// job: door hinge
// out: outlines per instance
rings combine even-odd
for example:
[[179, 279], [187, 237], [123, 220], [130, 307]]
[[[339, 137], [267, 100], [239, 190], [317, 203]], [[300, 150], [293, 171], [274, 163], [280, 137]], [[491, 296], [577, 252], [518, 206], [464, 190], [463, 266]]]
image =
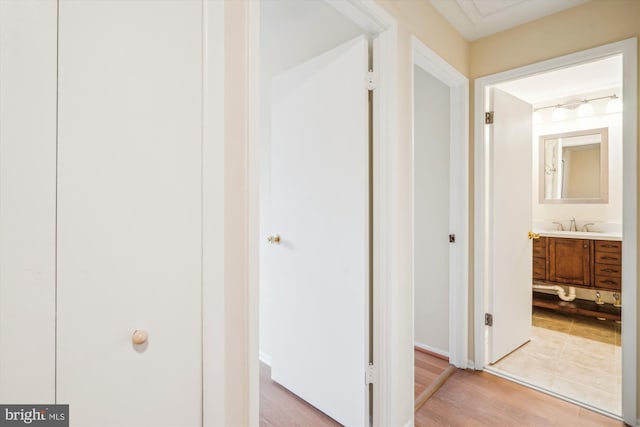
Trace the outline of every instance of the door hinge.
[[367, 90], [372, 91], [376, 89], [377, 87], [377, 77], [376, 72], [375, 74], [373, 70], [368, 70], [367, 75], [366, 86]]
[[485, 124], [493, 124], [494, 122], [494, 112], [492, 111], [490, 111], [485, 113]]
[[373, 363], [369, 363], [366, 370], [365, 379], [365, 384], [367, 385], [376, 383], [375, 382], [375, 369]]
[[485, 325], [488, 326], [493, 326], [493, 315], [489, 313], [485, 313]]
[[456, 238], [455, 234], [449, 234], [449, 242], [451, 243], [455, 243]]

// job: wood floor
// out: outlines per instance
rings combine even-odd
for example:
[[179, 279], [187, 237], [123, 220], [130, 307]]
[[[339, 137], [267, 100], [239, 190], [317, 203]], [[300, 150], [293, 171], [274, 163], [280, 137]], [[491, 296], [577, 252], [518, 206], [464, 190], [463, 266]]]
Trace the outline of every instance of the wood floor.
[[415, 365], [414, 398], [416, 398], [425, 391], [427, 387], [433, 383], [449, 366], [449, 362], [441, 358], [435, 357], [418, 350], [414, 350]]
[[337, 422], [290, 392], [278, 384], [271, 380], [271, 370], [269, 366], [261, 362], [260, 371], [260, 427], [328, 427], [341, 426]]
[[[621, 427], [626, 424], [487, 373], [467, 370], [456, 370], [415, 414], [415, 427], [436, 427], [440, 426], [459, 427], [566, 427], [570, 426], [591, 427]], [[310, 427], [339, 426], [340, 424], [297, 397], [270, 379], [270, 367], [261, 363], [260, 392], [260, 427]], [[422, 363], [417, 357], [416, 362], [416, 373], [420, 372], [421, 382], [426, 383], [428, 377], [434, 375], [438, 362], [433, 361]]]

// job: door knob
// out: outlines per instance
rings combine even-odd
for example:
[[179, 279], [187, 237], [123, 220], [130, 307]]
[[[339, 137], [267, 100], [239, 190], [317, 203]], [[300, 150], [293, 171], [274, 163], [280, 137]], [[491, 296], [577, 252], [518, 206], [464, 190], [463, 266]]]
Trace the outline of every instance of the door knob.
[[135, 330], [132, 336], [132, 340], [133, 344], [138, 345], [145, 344], [148, 338], [148, 332], [145, 330]]
[[540, 235], [541, 234], [530, 231], [528, 233], [528, 238], [531, 239], [539, 239], [540, 237]]
[[270, 244], [277, 244], [279, 245], [281, 240], [280, 236], [277, 234], [270, 236], [267, 239]]

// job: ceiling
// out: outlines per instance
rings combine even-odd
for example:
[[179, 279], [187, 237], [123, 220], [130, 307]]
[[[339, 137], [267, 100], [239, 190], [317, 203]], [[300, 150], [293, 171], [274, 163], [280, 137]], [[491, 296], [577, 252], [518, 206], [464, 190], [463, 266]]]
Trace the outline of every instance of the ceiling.
[[613, 88], [617, 89], [622, 86], [622, 58], [620, 54], [607, 58], [553, 71], [543, 73], [497, 85], [498, 88], [511, 94], [536, 106], [545, 101], [556, 100], [563, 98], [574, 98], [582, 95]]
[[430, 0], [433, 5], [463, 36], [467, 40], [472, 41], [561, 11], [585, 3], [590, 0]]

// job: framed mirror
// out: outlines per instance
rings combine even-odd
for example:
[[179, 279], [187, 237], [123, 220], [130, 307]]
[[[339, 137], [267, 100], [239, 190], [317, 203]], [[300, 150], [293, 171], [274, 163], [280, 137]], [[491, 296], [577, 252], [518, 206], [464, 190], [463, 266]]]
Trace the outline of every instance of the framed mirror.
[[608, 127], [540, 136], [539, 141], [539, 197], [540, 203], [608, 203]]

